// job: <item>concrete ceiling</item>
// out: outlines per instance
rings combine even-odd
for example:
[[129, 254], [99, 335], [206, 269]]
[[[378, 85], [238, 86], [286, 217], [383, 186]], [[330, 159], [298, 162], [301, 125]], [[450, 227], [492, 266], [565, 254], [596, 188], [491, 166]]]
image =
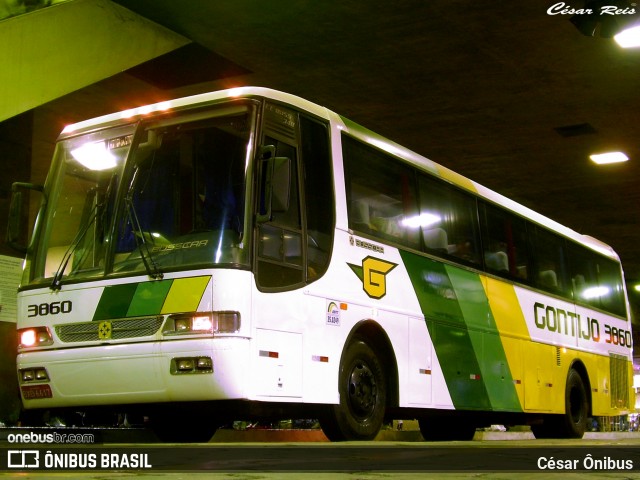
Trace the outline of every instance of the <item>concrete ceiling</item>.
[[[640, 50], [622, 50], [611, 39], [581, 35], [566, 15], [548, 15], [547, 10], [554, 2], [477, 2], [457, 0], [352, 1], [272, 0], [247, 0], [229, 1], [115, 0], [119, 4], [194, 41], [188, 55], [155, 60], [48, 105], [68, 120], [74, 120], [69, 104], [85, 103], [84, 117], [123, 108], [123, 90], [131, 103], [167, 98], [232, 86], [259, 85], [287, 91], [328, 107], [460, 173], [577, 230], [611, 244], [621, 255], [629, 281], [640, 281], [640, 146], [637, 139], [640, 132]], [[632, 159], [624, 164], [598, 167], [589, 161], [588, 154], [609, 149], [623, 150]], [[638, 16], [620, 15], [615, 18], [626, 21]], [[582, 0], [575, 0], [568, 5], [582, 8]], [[99, 95], [103, 103], [91, 102]]]

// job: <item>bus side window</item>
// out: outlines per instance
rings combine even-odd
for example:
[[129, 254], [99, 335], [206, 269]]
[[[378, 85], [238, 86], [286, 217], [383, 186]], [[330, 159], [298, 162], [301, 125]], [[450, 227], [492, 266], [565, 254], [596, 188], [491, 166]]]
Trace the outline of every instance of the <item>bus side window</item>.
[[419, 180], [420, 216], [416, 219], [421, 228], [424, 251], [434, 254], [452, 258], [456, 261], [477, 266], [480, 262], [479, 248], [480, 244], [476, 202], [473, 197], [430, 176], [420, 175]]
[[525, 282], [529, 281], [530, 274], [527, 235], [527, 226], [525, 220], [515, 215], [488, 204], [482, 204], [480, 209], [481, 215], [483, 246], [484, 250], [483, 257], [486, 270], [492, 273]]
[[290, 198], [286, 208], [273, 208], [270, 221], [260, 225], [258, 231], [258, 282], [262, 287], [271, 288], [282, 288], [298, 284], [303, 281], [303, 261], [302, 228], [300, 214], [298, 182], [297, 147], [272, 137], [265, 137], [264, 144], [276, 146], [276, 157], [285, 157], [289, 159], [291, 169], [289, 173], [290, 189]]
[[568, 253], [574, 300], [579, 303], [587, 304], [621, 316], [626, 316], [626, 307], [624, 298], [622, 274], [619, 264], [584, 247], [571, 243], [568, 247]]
[[415, 222], [418, 217], [417, 199], [414, 170], [407, 165], [394, 159], [385, 153], [343, 134], [342, 142], [347, 191], [347, 203], [349, 219], [349, 228], [357, 232], [413, 248], [419, 248], [419, 225]]
[[311, 120], [301, 115], [300, 119], [301, 137], [301, 155], [304, 186], [305, 216], [307, 231], [307, 276], [309, 281], [319, 278], [327, 269], [330, 259], [330, 255], [333, 243], [334, 215], [335, 207], [328, 131], [325, 125]]
[[532, 235], [529, 236], [532, 240], [534, 250], [535, 266], [534, 285], [544, 290], [554, 293], [568, 294], [569, 290], [567, 281], [565, 243], [562, 238], [538, 226], [531, 225]]

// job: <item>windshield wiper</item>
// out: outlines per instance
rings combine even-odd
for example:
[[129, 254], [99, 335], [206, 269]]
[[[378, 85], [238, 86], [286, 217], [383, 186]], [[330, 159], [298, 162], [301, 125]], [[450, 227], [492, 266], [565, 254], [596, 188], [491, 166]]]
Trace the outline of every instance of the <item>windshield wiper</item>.
[[70, 260], [81, 242], [96, 220], [101, 212], [105, 213], [105, 207], [110, 198], [111, 194], [117, 174], [115, 172], [111, 177], [107, 186], [102, 203], [97, 201], [99, 193], [97, 190], [93, 190], [93, 194], [95, 195], [96, 201], [92, 207], [85, 224], [78, 232], [63, 256], [60, 264], [53, 277], [50, 289], [55, 291], [61, 289], [62, 283], [62, 278]]
[[79, 230], [73, 241], [63, 255], [61, 262], [53, 277], [50, 289], [55, 291], [61, 289], [61, 281], [69, 262], [76, 250], [78, 246], [95, 221], [102, 206], [97, 204], [93, 206], [87, 222], [81, 230]]
[[164, 275], [154, 260], [152, 255], [149, 249], [145, 234], [141, 227], [136, 213], [132, 196], [130, 191], [125, 200], [127, 211], [127, 215], [134, 235], [133, 235], [143, 263], [149, 277], [153, 279], [162, 279]]

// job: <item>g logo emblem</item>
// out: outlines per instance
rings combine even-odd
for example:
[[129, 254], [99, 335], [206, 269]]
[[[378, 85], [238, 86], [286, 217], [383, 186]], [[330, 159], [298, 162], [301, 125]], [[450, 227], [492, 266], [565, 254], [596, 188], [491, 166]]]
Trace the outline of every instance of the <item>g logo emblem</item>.
[[397, 266], [397, 264], [369, 256], [362, 260], [362, 266], [347, 264], [362, 282], [364, 291], [370, 298], [379, 299], [386, 295], [386, 275]]

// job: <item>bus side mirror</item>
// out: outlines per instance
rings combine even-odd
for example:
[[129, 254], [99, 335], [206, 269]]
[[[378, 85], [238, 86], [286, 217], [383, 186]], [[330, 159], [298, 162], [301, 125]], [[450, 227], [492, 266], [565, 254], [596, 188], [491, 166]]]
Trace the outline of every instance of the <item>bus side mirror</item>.
[[261, 167], [259, 205], [257, 219], [260, 223], [266, 222], [271, 220], [273, 212], [284, 212], [288, 210], [290, 202], [291, 160], [286, 157], [275, 157], [275, 146], [270, 146], [261, 147], [260, 156]]
[[22, 218], [25, 200], [22, 190], [30, 190], [43, 192], [42, 186], [29, 183], [19, 182], [15, 182], [12, 186], [12, 195], [9, 210], [9, 214], [6, 238], [6, 243], [12, 248], [22, 253], [26, 253], [28, 248], [26, 238], [23, 243], [19, 240], [22, 234]]

